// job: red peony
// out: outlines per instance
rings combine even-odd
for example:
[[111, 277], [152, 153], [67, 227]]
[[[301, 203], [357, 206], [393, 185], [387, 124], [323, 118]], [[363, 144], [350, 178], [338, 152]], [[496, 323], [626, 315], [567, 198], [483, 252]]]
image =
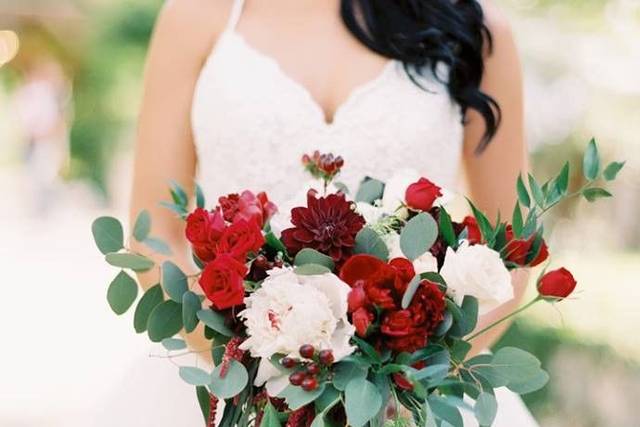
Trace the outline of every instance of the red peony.
[[476, 218], [472, 216], [466, 216], [463, 221], [462, 224], [467, 231], [467, 239], [470, 244], [478, 244], [482, 242], [482, 235], [479, 228]]
[[572, 274], [566, 268], [562, 268], [557, 270], [546, 273], [540, 280], [538, 284], [538, 291], [542, 297], [557, 299], [563, 299], [569, 296], [575, 289], [577, 283]]
[[250, 191], [244, 191], [241, 195], [237, 194], [232, 194], [219, 198], [219, 202], [223, 212], [225, 220], [229, 222], [233, 222], [239, 219], [242, 219], [250, 222], [255, 221], [261, 229], [277, 211], [276, 205], [272, 202], [270, 202], [266, 193], [262, 192], [255, 195]]
[[208, 211], [199, 207], [187, 217], [185, 233], [187, 240], [192, 244], [193, 250], [197, 257], [204, 262], [208, 262], [215, 258], [217, 243], [221, 236], [225, 228], [225, 224], [224, 219], [220, 210]]
[[407, 206], [413, 209], [423, 211], [429, 211], [433, 206], [435, 200], [442, 196], [441, 188], [425, 178], [420, 178], [417, 182], [410, 185], [405, 192], [405, 199]]
[[206, 265], [199, 280], [199, 283], [205, 294], [216, 309], [222, 310], [243, 304], [245, 292], [244, 283], [244, 278], [248, 271], [244, 263], [226, 254], [223, 254], [218, 256], [211, 262]]
[[238, 219], [224, 230], [217, 245], [216, 252], [219, 254], [228, 254], [242, 262], [246, 260], [247, 254], [254, 252], [258, 252], [265, 242], [265, 240], [261, 230], [255, 222], [249, 222], [243, 219]]
[[292, 256], [304, 248], [312, 248], [332, 257], [336, 263], [340, 263], [347, 259], [352, 252], [355, 241], [355, 237], [365, 224], [364, 218], [355, 212], [352, 204], [346, 200], [344, 194], [331, 194], [325, 197], [317, 198], [314, 192], [309, 191], [307, 199], [307, 207], [297, 207], [291, 210], [291, 221], [294, 227], [282, 231], [281, 239]]
[[507, 243], [505, 248], [503, 251], [507, 260], [521, 266], [529, 266], [533, 267], [539, 265], [547, 259], [549, 255], [548, 248], [545, 241], [543, 240], [536, 258], [527, 264], [526, 260], [532, 248], [537, 235], [533, 234], [528, 240], [519, 239], [515, 239], [512, 227], [510, 224], [506, 230], [506, 239]]

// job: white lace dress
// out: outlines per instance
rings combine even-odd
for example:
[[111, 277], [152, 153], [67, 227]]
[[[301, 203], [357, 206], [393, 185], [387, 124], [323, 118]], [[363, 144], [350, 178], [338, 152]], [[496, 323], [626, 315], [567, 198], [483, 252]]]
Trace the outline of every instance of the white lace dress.
[[[198, 157], [198, 179], [210, 204], [214, 203], [219, 196], [248, 189], [255, 191], [266, 190], [273, 201], [283, 204], [300, 192], [301, 183], [306, 180], [300, 161], [302, 154], [318, 150], [341, 155], [345, 160], [345, 169], [340, 179], [353, 189], [362, 177], [369, 175], [384, 181], [400, 168], [415, 169], [445, 188], [455, 188], [460, 170], [463, 131], [460, 109], [449, 97], [445, 88], [433, 78], [422, 78], [421, 83], [428, 91], [421, 90], [406, 76], [399, 61], [390, 61], [376, 78], [354, 89], [346, 101], [339, 107], [329, 124], [322, 109], [307, 89], [286, 74], [275, 60], [252, 47], [235, 29], [242, 10], [242, 0], [236, 0], [227, 29], [220, 37], [203, 68], [195, 91], [192, 115], [192, 125]], [[136, 426], [173, 426], [168, 420], [183, 419], [180, 425], [196, 426], [201, 424], [192, 389], [177, 380], [173, 381], [163, 371], [154, 388], [147, 385], [134, 400], [136, 404], [148, 399], [154, 403], [154, 410], [140, 410], [141, 416], [136, 418]], [[499, 427], [533, 427], [537, 425], [518, 397], [502, 390], [499, 394], [500, 412], [495, 425]], [[478, 425], [471, 415], [466, 415], [465, 427]], [[166, 363], [166, 371], [176, 371], [171, 364]], [[154, 369], [160, 369], [154, 359]], [[151, 362], [141, 361], [140, 366]]]

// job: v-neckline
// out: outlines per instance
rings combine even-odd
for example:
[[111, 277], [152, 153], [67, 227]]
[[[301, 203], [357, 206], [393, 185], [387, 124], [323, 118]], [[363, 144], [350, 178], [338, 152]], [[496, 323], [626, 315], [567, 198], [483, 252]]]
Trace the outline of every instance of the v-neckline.
[[354, 86], [349, 92], [345, 99], [338, 104], [335, 110], [332, 114], [328, 113], [307, 87], [285, 71], [279, 60], [255, 47], [250, 43], [246, 39], [242, 34], [232, 29], [225, 32], [225, 36], [232, 36], [248, 51], [265, 62], [270, 64], [281, 77], [286, 82], [301, 93], [308, 103], [315, 111], [318, 114], [323, 126], [329, 129], [335, 126], [341, 116], [357, 98], [376, 87], [379, 83], [383, 81], [397, 63], [397, 60], [392, 59], [388, 60], [379, 72], [372, 78]]

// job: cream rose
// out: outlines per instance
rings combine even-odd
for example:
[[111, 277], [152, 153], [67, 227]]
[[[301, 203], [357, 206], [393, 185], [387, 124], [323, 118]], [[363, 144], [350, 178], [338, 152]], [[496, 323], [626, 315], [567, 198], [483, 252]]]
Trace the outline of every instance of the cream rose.
[[499, 254], [485, 245], [470, 245], [465, 240], [456, 251], [448, 247], [443, 267], [440, 273], [447, 283], [447, 292], [457, 303], [461, 303], [465, 295], [475, 296], [479, 302], [479, 313], [484, 314], [511, 300], [514, 296], [511, 276]]

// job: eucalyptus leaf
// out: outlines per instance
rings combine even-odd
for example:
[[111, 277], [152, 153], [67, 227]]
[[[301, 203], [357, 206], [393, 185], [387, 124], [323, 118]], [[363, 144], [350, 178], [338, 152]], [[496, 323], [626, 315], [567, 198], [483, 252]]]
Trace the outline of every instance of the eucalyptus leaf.
[[173, 301], [181, 303], [183, 294], [188, 291], [188, 281], [187, 277], [177, 265], [170, 261], [165, 261], [162, 265], [162, 270], [161, 283], [164, 290]]
[[369, 227], [365, 227], [356, 235], [354, 251], [355, 254], [368, 254], [376, 257], [384, 261], [387, 261], [389, 256], [389, 251], [384, 241], [374, 230]]
[[111, 217], [99, 217], [92, 224], [92, 233], [96, 244], [101, 253], [106, 255], [110, 253], [116, 252], [122, 249], [124, 245], [124, 235], [122, 225], [118, 219]]
[[130, 269], [137, 272], [142, 272], [150, 270], [155, 265], [154, 262], [150, 259], [141, 255], [128, 253], [108, 253], [105, 257], [106, 260], [110, 265], [121, 268]]
[[161, 342], [163, 339], [172, 337], [178, 333], [182, 328], [182, 305], [170, 300], [158, 304], [151, 312], [149, 316], [147, 327], [149, 337], [152, 342]]
[[144, 294], [138, 303], [134, 315], [134, 328], [137, 333], [141, 333], [147, 331], [147, 325], [150, 314], [154, 308], [162, 302], [163, 302], [163, 293], [160, 285], [158, 284], [148, 289]]
[[193, 367], [179, 367], [179, 373], [180, 377], [187, 383], [191, 385], [200, 386], [205, 386], [211, 384], [212, 380], [212, 375], [199, 368]]
[[381, 199], [384, 192], [385, 184], [378, 180], [372, 178], [368, 178], [361, 183], [356, 195], [355, 200], [357, 202], [363, 202], [371, 204], [377, 200]]
[[356, 427], [362, 427], [377, 415], [382, 405], [382, 398], [375, 385], [363, 378], [358, 378], [350, 381], [347, 385], [345, 391], [345, 408], [349, 425]]
[[409, 283], [401, 301], [401, 306], [403, 310], [407, 309], [411, 303], [414, 296], [421, 284], [422, 279], [420, 275], [416, 275]]
[[596, 139], [592, 139], [589, 143], [585, 152], [583, 159], [583, 173], [586, 179], [590, 181], [597, 179], [599, 174], [600, 168], [600, 158], [595, 140]]
[[330, 270], [334, 270], [335, 264], [332, 258], [313, 249], [309, 248], [304, 248], [295, 256], [294, 263], [295, 266], [301, 266], [305, 265], [310, 264], [322, 265]]
[[476, 401], [474, 407], [474, 413], [478, 422], [482, 426], [488, 426], [492, 425], [495, 419], [497, 412], [498, 407], [497, 402], [495, 396], [489, 393], [485, 392], [481, 392]]
[[302, 276], [313, 276], [327, 274], [333, 271], [323, 265], [315, 264], [305, 264], [300, 266], [299, 266], [294, 269], [295, 274]]
[[615, 180], [618, 174], [622, 169], [624, 166], [626, 162], [611, 162], [605, 169], [603, 173], [604, 178], [608, 181], [612, 181]]
[[204, 309], [197, 312], [197, 317], [207, 326], [217, 332], [225, 336], [231, 337], [235, 335], [233, 333], [225, 324], [225, 320], [224, 316], [216, 312], [211, 309]]
[[220, 365], [215, 368], [211, 376], [212, 378], [210, 388], [213, 394], [220, 399], [229, 399], [239, 394], [247, 386], [249, 378], [246, 368], [239, 362], [235, 360], [231, 360], [226, 373], [224, 377], [221, 377], [221, 372], [224, 365]]
[[193, 331], [196, 327], [199, 322], [197, 315], [198, 311], [201, 311], [202, 305], [200, 299], [196, 294], [190, 291], [188, 291], [183, 294], [182, 299], [182, 312], [183, 324], [186, 332], [189, 333]]
[[291, 410], [296, 410], [313, 402], [324, 393], [325, 384], [321, 384], [318, 388], [312, 391], [306, 391], [299, 387], [290, 384], [277, 396], [284, 399]]
[[366, 378], [368, 373], [368, 367], [353, 362], [343, 361], [345, 362], [340, 362], [334, 366], [334, 379], [333, 383], [335, 388], [341, 391], [345, 390], [348, 383], [354, 379], [361, 378]]
[[281, 427], [281, 424], [278, 415], [277, 411], [267, 398], [267, 403], [265, 406], [262, 419], [260, 423], [260, 427]]
[[491, 362], [491, 367], [496, 375], [505, 379], [507, 385], [513, 383], [522, 383], [525, 379], [535, 377], [540, 371], [540, 362], [535, 356], [523, 350], [513, 347], [503, 347], [495, 353]]
[[143, 244], [155, 252], [159, 254], [168, 256], [172, 255], [172, 251], [168, 244], [164, 241], [158, 238], [154, 237], [148, 237], [142, 241]]
[[428, 396], [428, 402], [430, 407], [437, 418], [449, 424], [454, 427], [463, 427], [463, 420], [458, 408], [452, 405], [440, 396], [434, 395]]
[[118, 315], [125, 313], [134, 303], [138, 292], [138, 286], [134, 279], [130, 277], [127, 273], [121, 271], [110, 284], [107, 294], [107, 300], [112, 310]]
[[438, 236], [438, 228], [437, 224], [431, 215], [427, 213], [420, 213], [407, 222], [401, 233], [400, 240], [400, 247], [404, 255], [411, 260], [415, 260], [427, 252], [433, 245], [436, 241]]
[[186, 342], [184, 340], [175, 338], [166, 338], [161, 341], [162, 346], [167, 350], [169, 351], [173, 351], [182, 350], [187, 348]]
[[531, 377], [525, 378], [520, 381], [511, 381], [507, 386], [512, 392], [519, 394], [525, 394], [533, 392], [538, 390], [544, 387], [548, 383], [549, 379], [548, 373], [540, 369], [538, 373]]
[[137, 217], [134, 226], [133, 232], [133, 236], [137, 241], [142, 242], [148, 237], [151, 230], [151, 217], [150, 213], [146, 210], [142, 210]]

